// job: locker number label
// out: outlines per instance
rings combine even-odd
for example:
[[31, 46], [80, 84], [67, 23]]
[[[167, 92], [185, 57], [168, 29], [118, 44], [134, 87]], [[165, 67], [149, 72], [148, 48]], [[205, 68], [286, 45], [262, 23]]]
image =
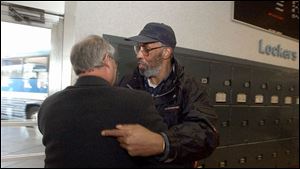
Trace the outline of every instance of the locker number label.
[[263, 103], [264, 99], [264, 96], [260, 94], [258, 95], [256, 95], [255, 98], [255, 103]]
[[292, 97], [288, 96], [286, 96], [284, 100], [284, 103], [287, 104], [292, 104]]
[[215, 101], [218, 102], [226, 102], [226, 93], [222, 92], [217, 92], [216, 95]]
[[245, 103], [247, 99], [247, 95], [243, 93], [238, 93], [237, 96], [237, 103]]
[[276, 104], [279, 103], [279, 97], [275, 95], [271, 96], [271, 102], [272, 104]]

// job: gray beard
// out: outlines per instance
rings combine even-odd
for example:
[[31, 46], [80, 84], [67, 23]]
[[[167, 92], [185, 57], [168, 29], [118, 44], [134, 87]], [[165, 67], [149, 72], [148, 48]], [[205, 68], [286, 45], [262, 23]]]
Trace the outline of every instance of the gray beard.
[[147, 78], [149, 78], [158, 74], [161, 69], [161, 65], [158, 66], [153, 68], [151, 68], [147, 69], [143, 71], [142, 71], [139, 69], [140, 74], [146, 77]]

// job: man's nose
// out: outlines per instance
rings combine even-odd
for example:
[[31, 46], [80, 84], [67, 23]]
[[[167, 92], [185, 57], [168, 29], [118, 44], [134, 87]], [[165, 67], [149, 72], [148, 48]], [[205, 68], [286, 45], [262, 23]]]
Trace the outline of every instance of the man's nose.
[[136, 55], [137, 59], [139, 59], [139, 60], [143, 58], [144, 57], [142, 52], [140, 50]]

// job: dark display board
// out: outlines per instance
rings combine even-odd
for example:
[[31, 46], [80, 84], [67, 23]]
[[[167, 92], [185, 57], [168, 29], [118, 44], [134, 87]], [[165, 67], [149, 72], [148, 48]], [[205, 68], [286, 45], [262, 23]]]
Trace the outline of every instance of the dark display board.
[[299, 40], [299, 1], [234, 1], [234, 20], [238, 21], [254, 26], [264, 29], [270, 32], [289, 37], [294, 39]]

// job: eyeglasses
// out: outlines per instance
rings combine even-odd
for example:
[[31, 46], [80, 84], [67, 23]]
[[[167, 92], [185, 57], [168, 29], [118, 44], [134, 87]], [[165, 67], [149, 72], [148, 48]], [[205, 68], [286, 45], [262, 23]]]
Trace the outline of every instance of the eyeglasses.
[[152, 48], [148, 48], [144, 45], [136, 45], [135, 47], [134, 45], [134, 50], [136, 54], [137, 54], [141, 51], [144, 56], [149, 56], [150, 51], [164, 47], [168, 47], [166, 46], [161, 46]]

